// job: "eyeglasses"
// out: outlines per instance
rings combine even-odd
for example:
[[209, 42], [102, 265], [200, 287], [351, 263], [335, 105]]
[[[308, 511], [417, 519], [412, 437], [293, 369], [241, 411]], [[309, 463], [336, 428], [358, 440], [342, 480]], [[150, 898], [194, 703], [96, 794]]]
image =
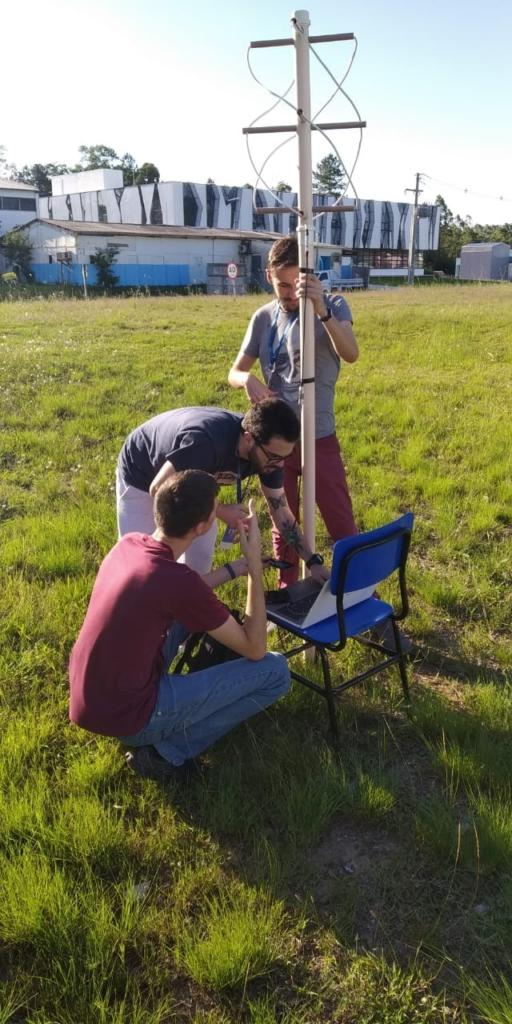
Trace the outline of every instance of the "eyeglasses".
[[287, 455], [279, 454], [272, 451], [262, 444], [256, 441], [256, 446], [261, 449], [267, 460], [268, 464], [277, 464], [281, 462], [289, 456]]

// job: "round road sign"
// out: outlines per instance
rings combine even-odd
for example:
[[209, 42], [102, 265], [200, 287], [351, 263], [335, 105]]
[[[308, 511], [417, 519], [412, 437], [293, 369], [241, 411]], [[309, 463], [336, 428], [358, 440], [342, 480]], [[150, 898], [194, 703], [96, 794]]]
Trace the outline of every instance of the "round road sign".
[[229, 262], [227, 266], [227, 274], [229, 278], [233, 280], [237, 278], [238, 272], [238, 265], [234, 262]]

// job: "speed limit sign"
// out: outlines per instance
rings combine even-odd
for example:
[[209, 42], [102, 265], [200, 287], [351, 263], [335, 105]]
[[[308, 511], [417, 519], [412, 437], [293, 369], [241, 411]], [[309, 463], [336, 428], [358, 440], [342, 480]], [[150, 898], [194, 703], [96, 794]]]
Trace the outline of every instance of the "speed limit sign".
[[232, 261], [228, 263], [227, 268], [227, 276], [232, 280], [236, 280], [238, 273], [238, 267], [236, 263]]

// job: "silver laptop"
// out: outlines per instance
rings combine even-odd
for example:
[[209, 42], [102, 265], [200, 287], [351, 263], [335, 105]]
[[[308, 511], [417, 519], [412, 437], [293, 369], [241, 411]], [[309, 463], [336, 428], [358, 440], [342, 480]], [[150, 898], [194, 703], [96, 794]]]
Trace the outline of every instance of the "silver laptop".
[[[330, 581], [326, 581], [323, 585], [315, 581], [311, 576], [294, 584], [289, 585], [284, 592], [277, 591], [271, 596], [267, 596], [267, 610], [292, 625], [306, 628], [335, 615], [336, 615], [336, 595], [330, 591]], [[344, 594], [343, 607], [346, 609], [372, 596], [375, 588], [369, 587]], [[283, 593], [283, 600], [279, 599], [279, 593]]]

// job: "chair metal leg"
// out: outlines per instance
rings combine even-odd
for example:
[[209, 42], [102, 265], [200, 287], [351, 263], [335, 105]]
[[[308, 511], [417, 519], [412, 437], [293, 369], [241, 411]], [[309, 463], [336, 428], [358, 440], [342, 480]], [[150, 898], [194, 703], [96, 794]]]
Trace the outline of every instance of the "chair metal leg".
[[337, 744], [339, 740], [338, 724], [337, 721], [334, 695], [332, 689], [330, 668], [328, 658], [325, 649], [317, 646], [316, 650], [320, 658], [322, 664], [324, 688], [324, 694], [327, 704], [332, 738], [334, 743]]
[[407, 702], [410, 702], [410, 694], [407, 676], [407, 669], [404, 654], [402, 648], [400, 631], [394, 619], [391, 619], [394, 635], [396, 649], [399, 655], [398, 663], [402, 685], [404, 695]]

